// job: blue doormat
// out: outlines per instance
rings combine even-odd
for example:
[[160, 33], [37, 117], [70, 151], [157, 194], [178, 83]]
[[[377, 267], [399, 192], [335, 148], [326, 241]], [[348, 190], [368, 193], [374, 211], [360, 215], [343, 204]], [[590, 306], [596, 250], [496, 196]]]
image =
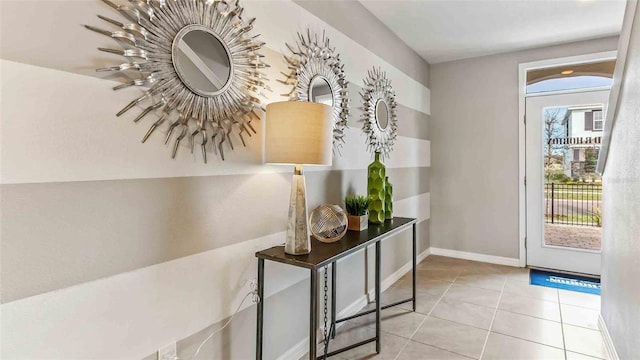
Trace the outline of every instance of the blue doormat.
[[530, 271], [530, 284], [580, 292], [600, 295], [601, 289], [600, 280], [598, 279], [580, 276], [543, 271], [532, 269]]

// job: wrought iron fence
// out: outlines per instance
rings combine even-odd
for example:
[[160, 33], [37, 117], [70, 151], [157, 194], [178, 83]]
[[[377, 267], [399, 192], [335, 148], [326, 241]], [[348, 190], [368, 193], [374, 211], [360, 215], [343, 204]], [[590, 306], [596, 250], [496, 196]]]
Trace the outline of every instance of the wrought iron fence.
[[602, 192], [602, 184], [570, 184], [548, 183], [545, 186], [545, 223], [585, 226], [601, 226], [602, 222], [601, 208]]

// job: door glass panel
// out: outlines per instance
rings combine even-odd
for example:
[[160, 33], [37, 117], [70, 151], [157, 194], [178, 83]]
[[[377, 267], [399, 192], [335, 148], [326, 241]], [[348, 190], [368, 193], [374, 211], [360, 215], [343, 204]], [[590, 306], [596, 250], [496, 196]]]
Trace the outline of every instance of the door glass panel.
[[[543, 112], [544, 166], [544, 189], [543, 196], [545, 207], [544, 245], [597, 251], [601, 250], [601, 236], [602, 216], [601, 209], [602, 187], [602, 178], [595, 170], [601, 143], [602, 104], [596, 105], [582, 105], [544, 108]], [[596, 121], [600, 122], [594, 127]]]

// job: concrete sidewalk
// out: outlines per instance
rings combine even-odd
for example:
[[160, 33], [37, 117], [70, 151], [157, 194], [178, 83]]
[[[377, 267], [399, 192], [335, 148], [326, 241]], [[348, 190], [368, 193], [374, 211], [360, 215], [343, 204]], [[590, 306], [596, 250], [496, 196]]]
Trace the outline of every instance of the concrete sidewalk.
[[601, 227], [566, 225], [562, 225], [545, 223], [545, 244], [548, 245], [576, 248], [590, 250], [601, 250]]

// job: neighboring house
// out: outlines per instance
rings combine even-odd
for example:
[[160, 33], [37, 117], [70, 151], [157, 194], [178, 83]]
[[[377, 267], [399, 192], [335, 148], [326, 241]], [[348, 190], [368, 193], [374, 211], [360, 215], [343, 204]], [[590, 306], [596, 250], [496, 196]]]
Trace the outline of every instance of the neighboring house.
[[602, 133], [604, 126], [604, 116], [601, 104], [596, 106], [590, 106], [570, 107], [565, 118], [565, 124], [567, 137], [564, 139], [565, 151], [564, 162], [563, 167], [565, 175], [574, 178], [581, 178], [585, 176], [592, 177], [595, 173], [595, 166], [600, 148]]

